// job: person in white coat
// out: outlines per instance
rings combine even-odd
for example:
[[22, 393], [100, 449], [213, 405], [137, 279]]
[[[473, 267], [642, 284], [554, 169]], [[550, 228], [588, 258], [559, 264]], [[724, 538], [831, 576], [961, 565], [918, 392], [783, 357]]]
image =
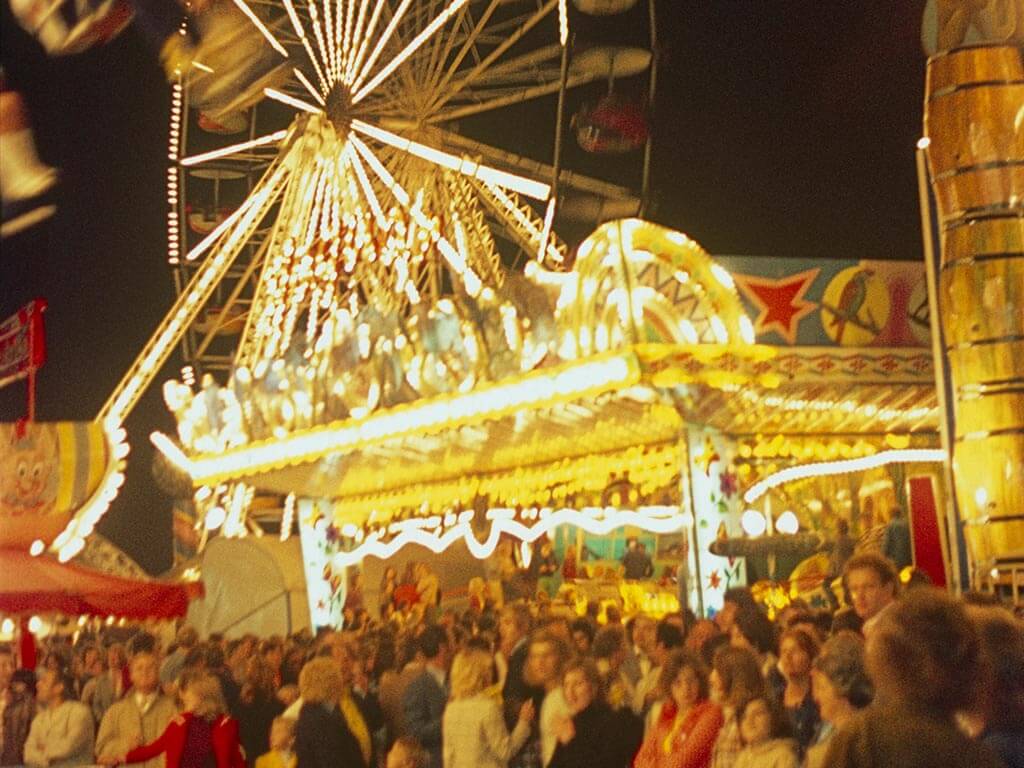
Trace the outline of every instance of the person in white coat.
[[506, 768], [508, 762], [524, 744], [530, 735], [530, 725], [535, 713], [532, 701], [528, 700], [521, 706], [517, 722], [510, 735], [505, 725], [501, 702], [496, 689], [488, 690], [494, 683], [494, 665], [492, 656], [483, 650], [470, 650], [458, 654], [453, 663], [451, 673], [451, 700], [444, 712], [442, 729], [443, 739], [443, 768]]
[[44, 707], [33, 719], [25, 747], [25, 763], [34, 768], [66, 768], [93, 765], [94, 721], [89, 707], [69, 697], [74, 692], [74, 680], [68, 672], [46, 669], [37, 684], [37, 702]]

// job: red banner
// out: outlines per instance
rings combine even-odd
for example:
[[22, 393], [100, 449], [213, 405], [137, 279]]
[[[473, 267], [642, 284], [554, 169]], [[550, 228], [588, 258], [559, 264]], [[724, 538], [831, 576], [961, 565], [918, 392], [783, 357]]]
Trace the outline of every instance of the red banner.
[[35, 299], [22, 308], [15, 314], [0, 323], [0, 387], [27, 376], [39, 368], [45, 361], [45, 340], [43, 320], [43, 313], [47, 306], [45, 299]]

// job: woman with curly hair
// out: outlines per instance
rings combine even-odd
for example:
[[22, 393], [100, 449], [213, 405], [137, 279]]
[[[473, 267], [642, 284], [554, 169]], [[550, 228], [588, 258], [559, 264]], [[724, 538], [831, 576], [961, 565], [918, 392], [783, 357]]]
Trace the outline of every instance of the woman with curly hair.
[[866, 653], [867, 667], [877, 693], [872, 704], [852, 717], [845, 727], [834, 735], [824, 763], [834, 768], [931, 768], [996, 768], [1003, 763], [985, 746], [968, 738], [957, 727], [954, 714], [971, 706], [972, 692], [981, 672], [979, 636], [963, 605], [938, 589], [914, 589], [880, 615], [868, 638]]
[[690, 652], [679, 650], [670, 655], [663, 666], [659, 681], [660, 688], [667, 695], [656, 722], [647, 735], [634, 762], [634, 768], [707, 768], [710, 764], [712, 751], [723, 721], [721, 708], [708, 699], [708, 676], [699, 658]]

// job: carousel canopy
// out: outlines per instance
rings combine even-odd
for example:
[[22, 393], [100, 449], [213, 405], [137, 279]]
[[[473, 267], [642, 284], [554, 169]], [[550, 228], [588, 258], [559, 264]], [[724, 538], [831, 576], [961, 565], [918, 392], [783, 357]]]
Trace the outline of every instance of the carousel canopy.
[[3, 549], [0, 554], [0, 613], [11, 614], [62, 613], [68, 615], [94, 615], [133, 619], [161, 618], [168, 619], [185, 616], [189, 601], [202, 596], [202, 583], [170, 583], [113, 576], [72, 564], [63, 564], [46, 555], [35, 557], [17, 550]]

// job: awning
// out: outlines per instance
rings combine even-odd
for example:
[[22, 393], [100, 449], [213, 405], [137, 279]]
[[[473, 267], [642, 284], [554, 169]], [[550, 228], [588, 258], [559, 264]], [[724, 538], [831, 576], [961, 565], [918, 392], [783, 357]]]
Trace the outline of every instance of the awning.
[[20, 551], [5, 549], [0, 551], [0, 613], [9, 614], [61, 613], [72, 616], [85, 615], [109, 616], [132, 619], [162, 618], [167, 619], [185, 616], [190, 601], [203, 595], [203, 588], [200, 582], [173, 583], [116, 577], [76, 565], [59, 563], [56, 559], [45, 555], [35, 557]]

